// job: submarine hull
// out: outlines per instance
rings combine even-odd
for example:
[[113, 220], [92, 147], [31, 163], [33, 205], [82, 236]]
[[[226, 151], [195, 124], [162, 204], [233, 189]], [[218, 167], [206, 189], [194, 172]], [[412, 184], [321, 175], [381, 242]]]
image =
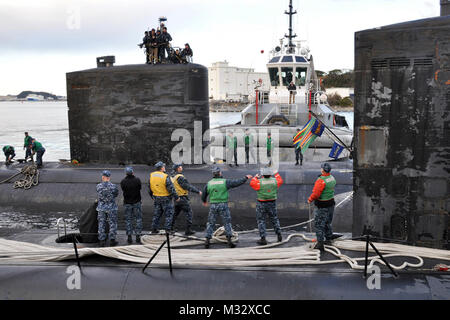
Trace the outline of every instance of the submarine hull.
[[[65, 212], [83, 212], [97, 199], [96, 186], [101, 180], [101, 171], [107, 169], [111, 171], [111, 181], [117, 185], [125, 177], [124, 168], [120, 166], [104, 165], [87, 165], [75, 167], [70, 165], [62, 165], [58, 163], [47, 163], [45, 168], [41, 171], [38, 185], [28, 190], [14, 189], [12, 181], [8, 183], [0, 184], [0, 207], [6, 210], [13, 208], [17, 210], [24, 210], [36, 213], [43, 212], [60, 212], [63, 217]], [[282, 225], [294, 224], [308, 220], [315, 206], [308, 206], [307, 199], [311, 193], [315, 181], [320, 171], [320, 163], [304, 163], [303, 166], [281, 165], [279, 172], [285, 181], [279, 192], [277, 203], [278, 215]], [[351, 230], [352, 212], [351, 204], [352, 176], [351, 161], [333, 163], [333, 173], [338, 183], [336, 187], [336, 203], [343, 201], [336, 210], [334, 226], [336, 231], [347, 232]], [[247, 184], [231, 190], [229, 205], [232, 215], [232, 224], [239, 230], [255, 228], [256, 192]], [[145, 165], [134, 165], [135, 175], [141, 179], [143, 185], [141, 191], [144, 221], [146, 220], [148, 227], [153, 213], [153, 202], [148, 193], [148, 184], [149, 174], [153, 169]], [[210, 166], [185, 166], [184, 174], [190, 183], [202, 190], [206, 184], [212, 177]], [[206, 224], [209, 209], [203, 206], [199, 195], [191, 193], [189, 196], [194, 214], [194, 226], [203, 228]], [[251, 165], [230, 168], [220, 164], [225, 178], [236, 179], [248, 174], [254, 175], [259, 173], [259, 166]], [[0, 181], [6, 179], [16, 172], [11, 166], [6, 170], [4, 166], [0, 171]], [[123, 218], [123, 198], [121, 190], [116, 202], [119, 204], [119, 217]], [[185, 228], [185, 218], [181, 215], [177, 220], [178, 228]]]

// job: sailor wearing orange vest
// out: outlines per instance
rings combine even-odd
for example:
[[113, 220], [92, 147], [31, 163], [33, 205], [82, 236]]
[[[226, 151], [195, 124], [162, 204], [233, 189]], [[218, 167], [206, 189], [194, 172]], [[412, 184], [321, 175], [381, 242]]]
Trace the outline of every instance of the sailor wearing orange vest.
[[277, 215], [276, 201], [277, 197], [278, 189], [282, 184], [283, 180], [278, 172], [272, 178], [272, 172], [270, 168], [262, 168], [261, 171], [262, 177], [258, 174], [250, 181], [250, 185], [257, 193], [256, 218], [261, 239], [256, 242], [261, 245], [267, 245], [266, 236], [266, 215], [268, 215], [274, 228], [278, 241], [281, 242], [282, 238], [280, 224]]
[[324, 243], [329, 244], [332, 240], [341, 236], [341, 235], [332, 233], [332, 222], [335, 204], [334, 197], [334, 193], [336, 182], [335, 178], [330, 174], [331, 170], [331, 166], [327, 163], [321, 165], [321, 174], [315, 183], [312, 193], [308, 199], [308, 203], [314, 202], [316, 206], [314, 213], [314, 217], [317, 240], [316, 248], [323, 252], [324, 250]]
[[176, 201], [180, 199], [176, 192], [170, 176], [166, 173], [165, 164], [160, 161], [155, 166], [156, 170], [150, 174], [149, 185], [149, 193], [154, 201], [154, 214], [152, 222], [152, 233], [158, 233], [160, 219], [163, 213], [165, 217], [165, 231], [171, 231], [174, 208], [172, 198]]
[[189, 191], [199, 194], [201, 197], [202, 192], [194, 186], [190, 184], [183, 174], [183, 168], [181, 164], [174, 164], [173, 166], [174, 176], [171, 178], [177, 193], [180, 198], [180, 201], [175, 203], [174, 213], [172, 223], [172, 229], [173, 231], [176, 219], [181, 212], [184, 212], [186, 219], [186, 226], [185, 235], [191, 235], [196, 233], [191, 229], [193, 216], [192, 210], [190, 204], [190, 200], [188, 196]]

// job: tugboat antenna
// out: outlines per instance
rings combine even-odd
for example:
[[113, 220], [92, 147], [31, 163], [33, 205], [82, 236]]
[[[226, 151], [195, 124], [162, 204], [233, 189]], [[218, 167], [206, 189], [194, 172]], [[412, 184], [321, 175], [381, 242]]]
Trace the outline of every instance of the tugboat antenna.
[[294, 34], [293, 35], [292, 22], [292, 16], [295, 14], [297, 14], [297, 11], [293, 11], [293, 9], [292, 0], [290, 0], [289, 7], [289, 11], [284, 11], [286, 12], [284, 13], [289, 15], [289, 35], [286, 35], [285, 33], [285, 37], [289, 39], [288, 48], [287, 52], [290, 53], [294, 53], [295, 44], [293, 44], [292, 39], [296, 37], [298, 35]]

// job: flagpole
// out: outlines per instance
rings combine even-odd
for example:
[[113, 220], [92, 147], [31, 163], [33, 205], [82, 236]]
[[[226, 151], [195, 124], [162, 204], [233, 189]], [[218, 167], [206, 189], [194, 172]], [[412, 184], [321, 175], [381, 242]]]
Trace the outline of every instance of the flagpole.
[[340, 142], [348, 151], [352, 152], [352, 150], [338, 137], [323, 123], [313, 111], [309, 110], [310, 113], [321, 123], [322, 123], [325, 128]]

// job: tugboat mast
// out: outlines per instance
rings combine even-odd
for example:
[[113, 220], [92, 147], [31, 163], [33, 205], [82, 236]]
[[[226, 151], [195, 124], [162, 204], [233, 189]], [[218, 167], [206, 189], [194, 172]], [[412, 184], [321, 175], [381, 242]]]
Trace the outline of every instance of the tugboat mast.
[[297, 14], [297, 11], [293, 11], [292, 0], [290, 0], [289, 7], [289, 11], [284, 11], [286, 12], [284, 13], [289, 15], [289, 35], [286, 35], [285, 33], [285, 37], [289, 39], [289, 42], [287, 46], [288, 48], [287, 52], [290, 53], [294, 53], [295, 51], [295, 44], [293, 44], [292, 39], [296, 37], [298, 35], [294, 34], [293, 35], [292, 22], [292, 16], [295, 14]]

